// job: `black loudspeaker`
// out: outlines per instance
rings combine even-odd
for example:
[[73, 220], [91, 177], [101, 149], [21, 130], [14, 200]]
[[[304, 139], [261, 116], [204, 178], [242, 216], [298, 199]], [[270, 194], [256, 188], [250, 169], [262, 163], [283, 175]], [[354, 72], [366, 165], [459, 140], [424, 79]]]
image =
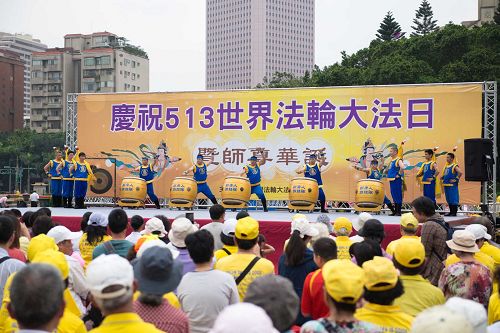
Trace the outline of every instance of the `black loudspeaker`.
[[495, 162], [493, 156], [493, 141], [488, 139], [466, 139], [464, 142], [465, 178], [466, 181], [478, 181], [482, 182], [491, 181], [493, 178], [493, 174], [494, 170], [493, 165]]

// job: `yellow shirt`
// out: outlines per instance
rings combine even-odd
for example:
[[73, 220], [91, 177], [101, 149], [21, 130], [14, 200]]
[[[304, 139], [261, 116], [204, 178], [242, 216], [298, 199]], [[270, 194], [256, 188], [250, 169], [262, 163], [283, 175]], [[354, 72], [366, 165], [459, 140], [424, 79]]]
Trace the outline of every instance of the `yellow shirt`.
[[420, 240], [420, 237], [418, 236], [409, 236], [405, 235], [400, 238], [396, 240], [391, 241], [388, 245], [386, 249], [386, 251], [389, 255], [394, 256], [394, 252], [395, 248], [398, 243], [399, 240], [404, 239], [416, 239]]
[[412, 316], [415, 316], [424, 310], [430, 307], [443, 304], [445, 303], [445, 298], [443, 292], [438, 288], [433, 285], [427, 280], [420, 275], [408, 276], [410, 275], [401, 275], [400, 278], [404, 287], [404, 294], [395, 300], [394, 304], [400, 307], [402, 311]]
[[393, 305], [386, 306], [370, 303], [366, 303], [363, 307], [358, 309], [355, 313], [355, 318], [359, 320], [371, 323], [379, 326], [382, 328], [382, 332], [387, 333], [392, 333], [396, 332], [400, 333], [409, 332], [414, 318], [408, 314], [403, 312], [399, 306]]
[[152, 333], [163, 332], [157, 329], [153, 326], [155, 325], [144, 322], [137, 314], [133, 313], [121, 313], [117, 314], [113, 314], [106, 316], [100, 326], [88, 332], [97, 333], [110, 333], [114, 332], [119, 333]]
[[349, 253], [349, 249], [353, 242], [350, 240], [348, 236], [337, 236], [335, 240], [337, 247], [337, 259], [344, 259], [351, 260], [351, 257]]
[[500, 295], [497, 290], [497, 292], [492, 293], [492, 294], [489, 300], [488, 311], [488, 325], [490, 325], [500, 320]]
[[[253, 259], [256, 255], [250, 254], [235, 253], [235, 254], [223, 258], [217, 261], [214, 268], [228, 273], [236, 279]], [[270, 261], [262, 257], [254, 266], [251, 270], [240, 283], [238, 287], [239, 296], [242, 301], [245, 297], [248, 286], [257, 278], [265, 275], [274, 274], [274, 264]]]
[[79, 317], [74, 314], [67, 308], [65, 308], [63, 315], [58, 325], [57, 329], [57, 333], [79, 333], [88, 332], [84, 323]]
[[492, 245], [487, 242], [484, 242], [483, 246], [480, 248], [480, 252], [486, 254], [492, 258], [494, 261], [496, 266], [500, 264], [500, 249]]
[[[179, 301], [176, 295], [172, 292], [168, 293], [163, 295], [163, 299], [167, 300], [169, 304], [173, 306], [174, 308], [181, 309], [181, 306]], [[138, 298], [140, 294], [140, 292], [138, 291], [136, 291], [133, 296], [133, 300], [136, 301]]]
[[[216, 251], [215, 251], [214, 255], [216, 259], [216, 261], [220, 260], [220, 259], [228, 256], [230, 254], [227, 254], [224, 250], [220, 249]], [[235, 245], [236, 246], [232, 246], [224, 245], [223, 248], [226, 249], [232, 254], [236, 253], [238, 251], [238, 247]]]
[[80, 240], [79, 247], [81, 255], [81, 256], [85, 262], [85, 267], [89, 264], [92, 259], [93, 250], [99, 245], [103, 243], [112, 239], [110, 235], [105, 235], [102, 240], [102, 241], [95, 244], [90, 244], [87, 240], [87, 233], [84, 233], [81, 238]]
[[[485, 266], [490, 270], [491, 275], [495, 274], [494, 273], [495, 267], [495, 262], [491, 257], [486, 254], [482, 252], [478, 252], [474, 254], [474, 258], [480, 263]], [[460, 260], [455, 254], [451, 254], [445, 261], [445, 266], [447, 267], [453, 264], [460, 262]]]

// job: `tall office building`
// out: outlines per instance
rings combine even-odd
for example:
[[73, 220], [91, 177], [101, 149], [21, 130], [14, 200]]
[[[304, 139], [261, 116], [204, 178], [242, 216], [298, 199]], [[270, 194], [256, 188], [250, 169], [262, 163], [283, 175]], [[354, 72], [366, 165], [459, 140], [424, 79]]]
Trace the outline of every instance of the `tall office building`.
[[108, 32], [100, 32], [87, 35], [79, 34], [70, 34], [65, 36], [64, 48], [55, 48], [33, 54], [32, 81], [32, 105], [31, 128], [37, 131], [57, 132], [65, 130], [66, 118], [66, 97], [68, 93], [96, 93], [149, 91], [149, 60], [139, 52], [134, 52], [134, 46], [125, 46], [118, 36]]
[[24, 97], [23, 101], [24, 107], [24, 112], [23, 116], [24, 120], [24, 126], [29, 126], [30, 118], [31, 88], [31, 75], [32, 53], [46, 50], [47, 46], [41, 43], [39, 39], [34, 39], [31, 35], [23, 34], [11, 34], [3, 32], [0, 32], [0, 50], [6, 50], [18, 53], [24, 63]]
[[314, 48], [315, 0], [207, 0], [206, 59], [206, 89], [213, 90], [247, 88], [253, 88], [258, 84], [263, 82], [265, 77], [270, 78], [276, 72], [285, 72], [298, 76], [303, 76], [306, 71], [312, 71], [314, 64]]

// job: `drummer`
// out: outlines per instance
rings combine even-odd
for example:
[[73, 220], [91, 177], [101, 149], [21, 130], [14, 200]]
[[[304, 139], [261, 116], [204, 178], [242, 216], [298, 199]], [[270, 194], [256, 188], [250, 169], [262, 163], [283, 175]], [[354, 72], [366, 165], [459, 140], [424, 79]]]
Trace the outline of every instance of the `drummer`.
[[[365, 172], [368, 180], [369, 179], [377, 180], [381, 181], [383, 177], [383, 172], [385, 168], [384, 166], [383, 157], [382, 157], [380, 161], [380, 167], [379, 165], [379, 161], [375, 159], [373, 159], [370, 163], [370, 168], [363, 168], [357, 165], [353, 165], [353, 166], [356, 170]], [[391, 211], [393, 215], [395, 212], [394, 207], [391, 202], [386, 195], [385, 197], [384, 195], [384, 203]]]
[[153, 164], [150, 164], [148, 157], [144, 156], [142, 159], [142, 165], [135, 168], [135, 171], [139, 171], [139, 177], [145, 180], [147, 185], [147, 194], [153, 202], [158, 210], [160, 208], [159, 198], [155, 195], [154, 190], [153, 183], [156, 172], [155, 173], [154, 168], [159, 160], [155, 157]]
[[417, 178], [421, 177], [421, 182], [423, 185], [423, 195], [432, 200], [436, 205], [436, 180], [439, 174], [439, 172], [435, 158], [435, 152], [431, 149], [426, 149], [424, 152], [425, 157], [425, 161], [422, 165], [416, 176]]
[[256, 156], [251, 156], [248, 160], [250, 163], [243, 167], [244, 171], [241, 174], [241, 176], [245, 176], [249, 179], [251, 187], [251, 194], [256, 194], [261, 201], [265, 213], [268, 211], [267, 206], [267, 202], [262, 188], [260, 184], [261, 179], [260, 166], [264, 165], [266, 162], [263, 149], [260, 150], [261, 155], [261, 159], [259, 161]]
[[326, 161], [326, 157], [324, 153], [320, 153], [319, 163], [315, 154], [309, 155], [309, 162], [303, 167], [296, 170], [296, 174], [303, 174], [307, 178], [311, 178], [316, 180], [318, 184], [319, 190], [318, 199], [321, 205], [321, 212], [328, 213], [326, 209], [326, 197], [322, 187], [323, 185], [321, 175], [321, 167], [327, 164]]
[[393, 216], [401, 216], [403, 196], [404, 182], [404, 175], [403, 150], [402, 149], [403, 143], [399, 148], [392, 146], [389, 151], [391, 159], [387, 173], [387, 178], [390, 182], [390, 186], [391, 194], [393, 200], [394, 206], [394, 211]]
[[214, 205], [217, 204], [217, 200], [211, 191], [207, 183], [207, 167], [213, 162], [209, 160], [206, 164], [203, 160], [203, 155], [198, 154], [196, 163], [189, 169], [183, 172], [184, 175], [188, 175], [189, 173], [193, 173], [193, 177], [197, 184], [198, 193], [203, 193]]

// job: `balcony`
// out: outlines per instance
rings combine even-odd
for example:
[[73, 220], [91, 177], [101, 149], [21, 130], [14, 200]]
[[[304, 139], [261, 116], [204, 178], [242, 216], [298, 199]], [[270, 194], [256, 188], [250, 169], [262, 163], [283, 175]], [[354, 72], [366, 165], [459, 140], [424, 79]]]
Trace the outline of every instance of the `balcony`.
[[46, 107], [45, 106], [46, 103], [42, 102], [33, 102], [32, 100], [31, 104], [31, 108], [35, 109], [40, 108]]
[[50, 121], [58, 121], [62, 120], [62, 116], [56, 116], [50, 115], [52, 116], [48, 116], [47, 120]]
[[47, 65], [45, 68], [49, 71], [62, 71], [62, 65], [59, 63], [55, 65]]
[[31, 96], [46, 96], [46, 93], [48, 93], [44, 90], [31, 90]]
[[47, 96], [62, 96], [62, 91], [49, 91], [45, 94], [47, 94]]
[[42, 84], [44, 83], [44, 79], [40, 77], [32, 77], [31, 80], [31, 84]]
[[45, 118], [43, 114], [32, 114], [30, 118], [32, 122], [35, 121], [45, 121]]
[[60, 102], [49, 102], [45, 104], [47, 105], [46, 106], [50, 108], [58, 108], [62, 107], [62, 103]]
[[62, 83], [62, 79], [60, 78], [51, 78], [53, 79], [48, 79], [47, 82], [50, 83]]

